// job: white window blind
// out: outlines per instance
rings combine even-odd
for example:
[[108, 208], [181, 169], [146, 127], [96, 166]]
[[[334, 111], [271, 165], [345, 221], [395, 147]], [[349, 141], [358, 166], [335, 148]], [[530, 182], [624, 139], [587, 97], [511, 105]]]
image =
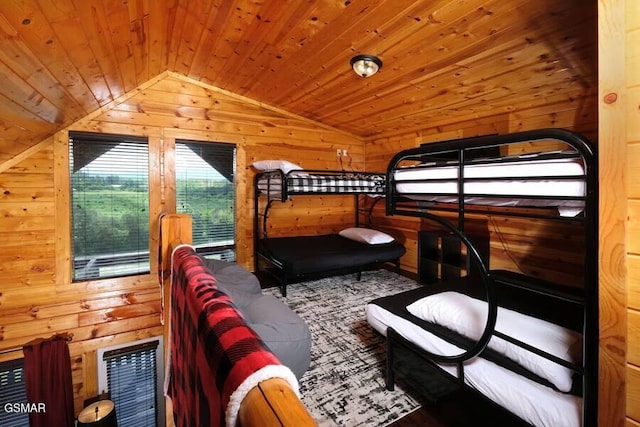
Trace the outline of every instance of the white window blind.
[[235, 261], [235, 145], [224, 143], [213, 143], [179, 140], [176, 144], [176, 188], [177, 212], [191, 214], [193, 223], [193, 244], [199, 253], [205, 256], [231, 261]]
[[88, 133], [70, 132], [70, 157], [72, 229], [73, 275], [74, 281], [141, 274], [149, 272], [149, 221], [148, 146], [146, 138]]
[[162, 385], [161, 373], [163, 368], [161, 357], [162, 348], [158, 339], [152, 339], [123, 347], [112, 349], [105, 349], [100, 351], [104, 372], [99, 374], [102, 388], [106, 387], [114, 404], [119, 427], [143, 427], [147, 426], [152, 427], [163, 425], [164, 421], [161, 389]]
[[[2, 405], [16, 403], [27, 403], [23, 364], [24, 359], [18, 359], [0, 363], [0, 402]], [[2, 407], [0, 407], [0, 426], [29, 426], [29, 421], [28, 413], [7, 411]]]

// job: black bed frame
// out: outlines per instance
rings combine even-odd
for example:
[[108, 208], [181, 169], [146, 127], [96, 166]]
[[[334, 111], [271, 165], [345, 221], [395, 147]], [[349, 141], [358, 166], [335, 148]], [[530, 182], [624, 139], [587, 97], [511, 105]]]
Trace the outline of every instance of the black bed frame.
[[[582, 375], [583, 427], [597, 426], [598, 388], [599, 306], [598, 287], [598, 167], [595, 149], [589, 141], [579, 134], [561, 129], [545, 129], [502, 135], [493, 135], [426, 144], [421, 147], [400, 152], [390, 162], [387, 173], [386, 202], [386, 215], [404, 215], [425, 218], [435, 222], [457, 237], [467, 248], [467, 262], [471, 263], [480, 276], [486, 295], [489, 316], [481, 338], [458, 356], [444, 356], [428, 352], [403, 338], [391, 328], [387, 331], [387, 388], [393, 389], [394, 375], [417, 378], [418, 387], [424, 394], [446, 392], [452, 387], [464, 387], [476, 394], [480, 393], [464, 385], [464, 361], [472, 358], [484, 351], [491, 337], [495, 335], [526, 348], [525, 344], [494, 330], [497, 312], [495, 297], [495, 284], [517, 287], [552, 298], [570, 301], [581, 306], [583, 313], [583, 364], [579, 366], [568, 366]], [[576, 217], [566, 218], [550, 213], [550, 209], [509, 209], [493, 208], [487, 213], [487, 209], [465, 204], [464, 185], [464, 167], [460, 167], [458, 179], [458, 203], [452, 204], [426, 203], [409, 199], [395, 191], [394, 172], [403, 160], [423, 160], [428, 156], [444, 154], [449, 162], [453, 156], [461, 166], [469, 163], [467, 157], [480, 147], [496, 147], [519, 142], [538, 141], [550, 139], [558, 140], [572, 147], [582, 158], [586, 167], [586, 174], [583, 178], [586, 186], [583, 212]], [[465, 233], [464, 216], [471, 211], [493, 215], [519, 216], [538, 218], [550, 218], [581, 223], [585, 239], [584, 258], [584, 290], [580, 296], [567, 295], [544, 286], [529, 286], [511, 276], [488, 270], [488, 260], [483, 257]], [[456, 364], [461, 379], [453, 379], [450, 384], [440, 382], [438, 386], [444, 389], [430, 391], [427, 384], [420, 385], [420, 378], [428, 382], [432, 371], [440, 369], [435, 362]], [[453, 212], [456, 223], [435, 214], [439, 211]], [[554, 361], [554, 357], [537, 349], [527, 348], [542, 356]], [[418, 362], [406, 362], [407, 358], [417, 358]], [[423, 376], [416, 372], [424, 367]]]
[[[256, 173], [254, 180], [254, 273], [260, 277], [263, 273], [276, 281], [283, 296], [287, 296], [287, 285], [292, 282], [314, 277], [322, 277], [352, 273], [356, 273], [356, 279], [360, 281], [362, 271], [370, 265], [355, 265], [351, 267], [328, 271], [318, 271], [316, 276], [312, 274], [306, 274], [302, 277], [290, 274], [287, 270], [286, 266], [270, 254], [260, 251], [260, 239], [269, 239], [268, 228], [268, 221], [270, 208], [274, 202], [285, 202], [292, 196], [310, 196], [314, 195], [329, 196], [352, 196], [354, 200], [355, 228], [360, 226], [360, 216], [365, 215], [366, 221], [365, 226], [371, 226], [374, 207], [383, 199], [384, 194], [362, 190], [356, 190], [344, 192], [310, 191], [300, 191], [289, 188], [287, 184], [287, 176], [296, 170], [286, 174], [279, 170], [269, 170]], [[301, 172], [322, 176], [332, 176], [339, 177], [353, 172], [328, 170], [312, 170], [306, 169]], [[378, 194], [368, 206], [360, 201], [362, 196], [368, 194]], [[380, 175], [379, 173], [365, 172], [354, 172], [359, 176], [367, 176]], [[394, 262], [396, 271], [400, 272], [400, 258], [386, 261]], [[260, 197], [266, 198], [266, 203], [262, 212], [260, 209]], [[258, 184], [261, 180], [266, 183], [266, 191], [260, 189]], [[280, 191], [270, 191], [274, 185], [280, 185]], [[261, 268], [261, 261], [267, 264], [267, 268]]]

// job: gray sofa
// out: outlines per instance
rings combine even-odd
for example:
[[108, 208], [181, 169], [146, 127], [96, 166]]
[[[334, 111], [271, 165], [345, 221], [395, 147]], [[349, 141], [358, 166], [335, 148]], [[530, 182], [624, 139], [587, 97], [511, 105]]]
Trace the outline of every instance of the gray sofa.
[[310, 363], [311, 334], [307, 325], [301, 318], [282, 302], [272, 295], [262, 294], [260, 283], [255, 275], [236, 263], [231, 263], [217, 260], [203, 259], [204, 265], [209, 268], [216, 280], [217, 286], [231, 298], [238, 309], [243, 315], [247, 324], [257, 333], [268, 347], [280, 360], [282, 364], [290, 368], [297, 378], [301, 378], [308, 368]]

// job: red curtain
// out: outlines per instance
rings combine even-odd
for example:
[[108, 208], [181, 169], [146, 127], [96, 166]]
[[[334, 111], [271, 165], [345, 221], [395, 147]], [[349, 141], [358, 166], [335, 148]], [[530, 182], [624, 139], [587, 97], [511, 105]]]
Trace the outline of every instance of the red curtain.
[[55, 337], [50, 339], [41, 340], [25, 345], [23, 349], [24, 353], [24, 367], [27, 399], [29, 403], [44, 403], [45, 410], [41, 412], [33, 412], [29, 414], [30, 427], [74, 426], [74, 407], [70, 355], [66, 337]]

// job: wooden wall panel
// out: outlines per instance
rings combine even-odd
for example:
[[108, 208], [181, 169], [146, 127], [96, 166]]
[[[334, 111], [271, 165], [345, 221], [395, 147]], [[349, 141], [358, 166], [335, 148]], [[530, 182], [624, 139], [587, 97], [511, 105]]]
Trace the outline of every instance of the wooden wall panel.
[[[634, 184], [640, 182], [640, 162], [640, 142], [628, 143], [626, 154], [627, 154], [627, 161], [625, 167], [626, 187], [627, 197], [634, 199], [640, 199], [640, 186]], [[638, 91], [629, 93], [630, 96], [634, 96], [636, 100], [640, 99], [640, 87], [638, 87]], [[640, 135], [635, 139], [632, 141], [640, 141]], [[637, 38], [640, 39], [640, 30]], [[636, 125], [640, 126], [640, 124], [636, 124]]]
[[[637, 174], [640, 110], [640, 95], [637, 69], [640, 37], [640, 9], [637, 2], [614, 0], [598, 2], [599, 30], [599, 74], [600, 204], [600, 392], [599, 418], [600, 425], [633, 425], [640, 421], [640, 403], [637, 349], [638, 318], [637, 314], [638, 276], [637, 258], [639, 253], [638, 204], [640, 189]], [[625, 400], [619, 399], [623, 395], [627, 396]]]
[[636, 236], [640, 236], [640, 198], [629, 198], [627, 205], [627, 229], [630, 238], [627, 241], [627, 250], [629, 253], [640, 254], [640, 239], [633, 238]]
[[629, 308], [640, 311], [640, 255], [633, 254], [629, 254], [626, 259], [627, 267], [627, 277], [628, 281], [627, 296], [627, 304]]
[[629, 310], [627, 322], [627, 334], [628, 338], [627, 355], [627, 359], [628, 363], [640, 368], [640, 311], [636, 310]]
[[[0, 252], [0, 271], [3, 276], [3, 288], [19, 288], [25, 286], [39, 288], [50, 285], [55, 277], [55, 235], [52, 226], [52, 219], [55, 213], [53, 186], [53, 153], [49, 143], [48, 147], [41, 146], [42, 150], [25, 159], [0, 175], [0, 239], [3, 248]], [[26, 276], [24, 272], [31, 273]]]
[[640, 368], [633, 365], [627, 365], [627, 389], [626, 398], [627, 416], [632, 420], [636, 422], [640, 421], [640, 406], [636, 403], [640, 401]]
[[627, 363], [626, 367], [628, 383], [626, 405], [626, 412], [628, 423], [640, 424], [640, 262], [640, 225], [640, 177], [638, 165], [640, 161], [640, 78], [638, 74], [638, 66], [640, 61], [640, 6], [636, 2], [627, 1], [625, 5], [626, 29], [626, 56], [625, 75], [627, 94], [625, 109], [627, 115], [622, 117], [626, 122], [626, 143], [625, 188], [627, 200], [626, 263], [627, 270], [626, 274], [627, 334]]

